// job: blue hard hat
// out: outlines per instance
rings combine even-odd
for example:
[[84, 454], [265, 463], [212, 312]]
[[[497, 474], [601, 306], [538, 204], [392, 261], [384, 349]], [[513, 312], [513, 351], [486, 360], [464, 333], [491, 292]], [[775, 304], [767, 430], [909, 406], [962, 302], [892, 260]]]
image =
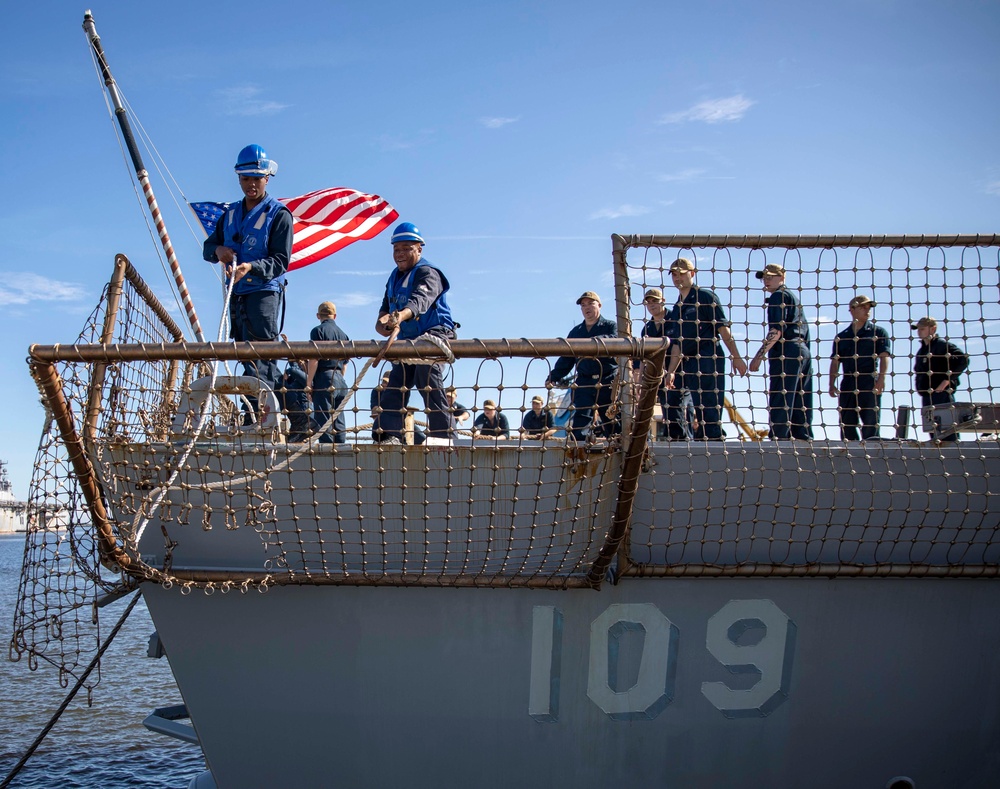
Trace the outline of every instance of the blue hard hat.
[[409, 222], [403, 222], [396, 226], [391, 237], [391, 243], [414, 241], [424, 245], [425, 242], [417, 227], [413, 224]]
[[272, 176], [276, 174], [278, 168], [277, 163], [267, 157], [266, 153], [260, 145], [252, 144], [243, 148], [240, 152], [234, 169], [238, 175], [255, 177]]

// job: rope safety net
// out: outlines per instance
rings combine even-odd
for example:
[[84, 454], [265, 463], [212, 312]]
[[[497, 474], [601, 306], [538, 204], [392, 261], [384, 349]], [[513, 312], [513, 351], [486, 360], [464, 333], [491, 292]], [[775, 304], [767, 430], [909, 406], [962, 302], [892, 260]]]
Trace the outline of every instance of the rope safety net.
[[[642, 303], [648, 288], [662, 289], [669, 314], [681, 295], [670, 267], [681, 257], [694, 263], [691, 283], [715, 293], [740, 354], [749, 363], [785, 310], [768, 313], [764, 300], [773, 298], [756, 274], [783, 270], [785, 288], [801, 304], [801, 342], [780, 342], [756, 371], [740, 377], [725, 343], [717, 345], [724, 357], [722, 442], [668, 440], [712, 412], [698, 388], [711, 389], [711, 380], [689, 373], [710, 354], [675, 331], [683, 357], [659, 421], [661, 435], [630, 528], [626, 573], [633, 575], [903, 575], [994, 574], [1000, 557], [998, 491], [998, 381], [992, 362], [1000, 316], [1000, 237], [858, 237], [618, 236], [615, 256], [619, 309], [631, 315], [626, 327], [637, 333], [652, 316]], [[947, 388], [954, 403], [927, 409], [915, 386], [914, 368], [922, 343], [911, 325], [928, 316], [937, 319], [937, 333], [969, 358]], [[830, 376], [836, 336], [864, 337], [864, 329], [852, 329], [852, 316], [884, 330], [887, 344], [841, 341], [835, 377]], [[881, 396], [843, 395], [874, 386], [881, 363], [887, 365]], [[866, 311], [850, 309], [857, 296], [877, 304]], [[680, 307], [690, 328], [696, 315], [690, 301]]]
[[[609, 577], [656, 575], [995, 575], [1000, 563], [997, 432], [991, 346], [1000, 314], [1000, 240], [988, 239], [785, 239], [630, 237], [616, 243], [615, 268], [619, 339], [587, 349], [558, 341], [456, 341], [448, 372], [468, 413], [449, 442], [421, 441], [420, 393], [411, 392], [401, 444], [375, 442], [381, 374], [394, 360], [413, 357], [413, 346], [365, 371], [384, 344], [359, 342], [338, 351], [355, 392], [342, 403], [344, 443], [320, 443], [317, 432], [289, 443], [296, 414], [286, 391], [282, 404], [259, 393], [257, 424], [242, 425], [249, 396], [231, 370], [214, 364], [281, 352], [284, 358], [324, 358], [312, 343], [263, 348], [185, 347], [137, 276], [126, 277], [109, 336], [108, 291], [75, 344], [33, 354], [33, 370], [49, 410], [29, 498], [30, 520], [11, 656], [53, 662], [68, 676], [84, 665], [101, 641], [94, 600], [149, 580], [187, 592], [247, 592], [287, 584], [588, 587], [603, 556], [614, 554]], [[694, 283], [716, 293], [739, 352], [748, 361], [765, 337], [763, 294], [753, 274], [776, 262], [801, 304], [808, 328], [813, 378], [812, 441], [775, 440], [767, 367], [741, 378], [725, 360], [720, 441], [704, 440], [705, 399], [691, 397], [683, 374], [673, 381], [682, 409], [660, 411], [635, 473], [635, 500], [624, 507], [629, 448], [636, 448], [637, 405], [653, 386], [633, 370], [632, 358], [642, 356], [652, 369], [663, 341], [636, 340], [649, 317], [642, 298], [649, 288], [661, 289], [669, 313], [678, 296], [669, 268], [679, 256], [695, 263]], [[876, 440], [842, 440], [839, 400], [828, 395], [827, 373], [834, 336], [851, 322], [845, 306], [858, 294], [877, 302], [872, 318], [888, 332], [892, 345]], [[918, 344], [908, 324], [926, 315], [970, 357], [954, 399], [972, 406], [926, 435], [911, 372]], [[619, 374], [610, 387], [622, 428], [572, 434], [569, 400], [576, 383], [549, 391], [544, 386], [557, 357], [620, 355]], [[537, 395], [553, 420], [554, 435], [538, 441], [518, 432]], [[509, 423], [510, 439], [485, 436], [469, 430], [492, 399]], [[64, 403], [42, 382], [43, 361], [52, 366]], [[917, 408], [909, 425], [897, 425], [906, 407]], [[440, 359], [442, 350], [431, 346], [417, 355]], [[67, 435], [79, 438], [80, 458]]]

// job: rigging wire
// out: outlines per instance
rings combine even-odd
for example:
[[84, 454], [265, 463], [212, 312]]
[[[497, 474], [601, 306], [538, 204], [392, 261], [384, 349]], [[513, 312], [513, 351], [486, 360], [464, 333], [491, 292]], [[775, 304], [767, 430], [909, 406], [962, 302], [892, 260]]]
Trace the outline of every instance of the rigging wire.
[[6, 789], [32, 756], [65, 711], [111, 644], [142, 595], [137, 592], [120, 618], [92, 660], [58, 708], [7, 776], [0, 784], [0, 789]]
[[108, 92], [104, 83], [99, 63], [95, 52], [91, 46], [91, 56], [98, 79], [102, 86], [101, 92], [107, 109], [109, 119], [132, 185], [143, 218], [165, 277], [176, 305], [181, 314], [185, 313], [175, 286], [169, 273], [158, 238], [150, 224], [145, 198], [140, 195], [137, 182], [137, 175], [130, 165], [130, 159], [126, 150], [118, 127], [115, 121], [114, 111], [108, 98]]
[[[202, 241], [190, 220], [190, 213], [185, 207], [191, 207], [182, 188], [156, 147], [151, 137], [146, 131], [137, 114], [126, 97], [122, 94], [121, 99], [133, 124], [140, 132], [137, 136], [141, 141], [158, 174], [165, 185], [166, 189], [194, 240], [200, 245]], [[177, 200], [174, 188], [181, 198], [183, 205]], [[221, 276], [216, 269], [216, 276], [221, 280]], [[199, 222], [198, 229], [202, 227]]]
[[[112, 128], [124, 162], [149, 235], [177, 309], [180, 314], [185, 314], [186, 310], [182, 304], [176, 283], [170, 273], [163, 252], [159, 235], [151, 225], [147, 201], [140, 193], [134, 168], [130, 166], [130, 159], [114, 116], [114, 111], [111, 105], [96, 54], [90, 46], [91, 58], [99, 81], [102, 87], [101, 92]], [[184, 219], [193, 237], [197, 238], [186, 217], [186, 213], [179, 205], [169, 182], [164, 176], [160, 164], [167, 170], [166, 166], [131, 106], [116, 81], [116, 85], [123, 104], [130, 119], [135, 122], [141, 132], [138, 137], [152, 158], [154, 168], [167, 188], [168, 193]], [[183, 192], [170, 172], [170, 176], [183, 198]]]

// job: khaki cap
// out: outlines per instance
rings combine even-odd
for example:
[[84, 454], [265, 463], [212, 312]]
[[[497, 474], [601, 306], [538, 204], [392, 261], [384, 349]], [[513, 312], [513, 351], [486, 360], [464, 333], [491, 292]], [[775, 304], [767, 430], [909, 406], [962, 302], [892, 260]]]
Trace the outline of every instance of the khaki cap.
[[584, 299], [590, 299], [596, 301], [600, 306], [601, 300], [597, 293], [593, 291], [586, 291], [577, 299], [576, 304], [579, 306]]
[[765, 275], [785, 275], [785, 269], [779, 264], [771, 263], [765, 265], [764, 269], [755, 273], [757, 279], [762, 280]]
[[852, 308], [859, 306], [865, 306], [865, 305], [873, 307], [877, 306], [877, 302], [872, 301], [868, 296], [860, 295], [851, 299], [849, 303], [849, 307]]
[[916, 323], [911, 324], [911, 328], [914, 330], [925, 327], [937, 327], [937, 320], [929, 316], [920, 318]]
[[535, 402], [544, 403], [544, 401], [542, 397], [538, 395], [537, 395], [533, 397], [531, 402], [533, 403]]
[[336, 307], [334, 303], [329, 301], [323, 301], [317, 309], [317, 314], [322, 315], [336, 315]]
[[645, 291], [643, 301], [649, 301], [651, 300], [660, 302], [664, 301], [662, 290], [659, 288], [650, 288]]
[[683, 257], [680, 257], [671, 264], [669, 268], [671, 272], [677, 271], [681, 272], [694, 271], [696, 270], [695, 265], [691, 260]]
[[496, 409], [496, 405], [494, 401], [490, 399], [486, 399], [483, 403], [483, 409], [490, 408]]

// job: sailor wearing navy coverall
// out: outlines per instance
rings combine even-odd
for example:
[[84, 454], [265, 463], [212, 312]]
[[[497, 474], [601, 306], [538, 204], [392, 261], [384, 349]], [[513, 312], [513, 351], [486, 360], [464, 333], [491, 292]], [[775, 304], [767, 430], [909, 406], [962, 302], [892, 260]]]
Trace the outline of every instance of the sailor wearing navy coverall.
[[450, 386], [446, 391], [446, 396], [454, 422], [452, 437], [457, 438], [456, 431], [461, 423], [470, 418], [471, 414], [467, 408], [457, 401], [458, 392], [456, 386]]
[[765, 339], [750, 365], [749, 370], [754, 373], [759, 369], [764, 356], [768, 355], [769, 391], [769, 420], [772, 440], [812, 440], [813, 380], [808, 328], [802, 308], [796, 296], [785, 288], [785, 270], [781, 265], [771, 263], [755, 275], [762, 280], [769, 295], [765, 302], [768, 330]]
[[[662, 434], [671, 439], [681, 439], [685, 437], [678, 420], [672, 422], [668, 420], [668, 402], [673, 401], [676, 408], [686, 409], [689, 405], [693, 409], [688, 392], [676, 392], [672, 389], [668, 389], [665, 382], [667, 367], [665, 362], [663, 376], [658, 387], [657, 398], [661, 408], [662, 421], [657, 431], [658, 435]], [[645, 324], [640, 334], [640, 338], [663, 339], [669, 349], [670, 340], [667, 335], [668, 329], [664, 296], [660, 288], [650, 288], [645, 291], [643, 303], [652, 316]], [[641, 360], [633, 359], [633, 380], [637, 383], [641, 380], [640, 373], [642, 366]]]
[[[549, 390], [557, 382], [565, 378], [576, 366], [576, 377], [571, 393], [571, 405], [573, 413], [570, 433], [579, 441], [586, 441], [588, 428], [594, 421], [594, 412], [596, 408], [598, 424], [594, 434], [608, 436], [617, 431], [617, 422], [609, 418], [608, 413], [611, 403], [613, 381], [618, 367], [616, 358], [610, 357], [587, 358], [560, 357], [553, 367], [545, 383]], [[614, 321], [600, 316], [601, 302], [599, 297], [594, 291], [585, 291], [576, 302], [581, 308], [584, 320], [569, 331], [567, 339], [578, 339], [617, 336], [617, 327]]]
[[380, 427], [382, 408], [382, 395], [388, 385], [390, 375], [390, 371], [385, 371], [381, 377], [380, 383], [371, 391], [370, 401], [372, 420], [372, 440], [377, 443], [382, 441], [385, 437]]
[[[280, 317], [287, 271], [292, 252], [293, 220], [289, 209], [265, 192], [269, 178], [277, 172], [277, 166], [259, 145], [248, 145], [240, 152], [235, 168], [244, 197], [241, 201], [230, 205], [203, 246], [204, 260], [221, 263], [234, 282], [230, 304], [231, 338], [238, 342], [276, 341], [280, 332]], [[279, 386], [281, 376], [276, 361], [250, 360], [243, 362], [245, 375], [257, 377], [273, 390]]]
[[[702, 438], [711, 441], [723, 441], [722, 419], [725, 393], [725, 363], [722, 344], [729, 350], [734, 370], [740, 375], [746, 375], [747, 367], [731, 334], [730, 323], [718, 298], [712, 291], [693, 284], [696, 268], [692, 260], [681, 257], [674, 261], [669, 268], [674, 286], [678, 289], [678, 299], [667, 316], [667, 334], [672, 343], [664, 382], [668, 396], [668, 418], [671, 437]], [[697, 437], [684, 404], [684, 392], [689, 392], [700, 424]]]
[[[834, 340], [829, 377], [831, 397], [837, 397], [842, 440], [858, 440], [858, 424], [862, 426], [860, 435], [861, 441], [878, 437], [881, 400], [891, 355], [891, 339], [885, 329], [872, 323], [870, 319], [871, 309], [877, 305], [866, 296], [860, 295], [850, 299], [849, 308], [852, 318], [851, 325], [837, 334]], [[842, 367], [843, 376], [838, 389], [837, 383], [838, 371]]]
[[[924, 317], [911, 326], [916, 331], [921, 342], [914, 361], [915, 386], [921, 398], [923, 407], [946, 405], [955, 402], [954, 393], [960, 382], [960, 375], [967, 369], [969, 361], [968, 355], [955, 344], [937, 335], [937, 321], [931, 317]], [[943, 442], [954, 442], [958, 440], [958, 433], [952, 433], [937, 439]]]
[[[422, 256], [424, 240], [419, 231], [412, 223], [405, 222], [396, 226], [391, 239], [396, 270], [389, 276], [375, 329], [380, 336], [387, 337], [398, 327], [400, 340], [414, 340], [426, 335], [433, 335], [444, 340], [455, 339], [455, 325], [446, 296], [450, 286], [446, 276]], [[389, 383], [381, 397], [380, 428], [386, 440], [403, 442], [403, 414], [412, 388], [418, 389], [423, 397], [427, 416], [429, 437], [447, 440], [452, 435], [453, 415], [445, 394], [443, 363], [414, 364], [394, 363], [391, 369]]]
[[509, 423], [506, 416], [498, 411], [494, 400], [486, 399], [483, 404], [483, 412], [476, 418], [473, 428], [473, 436], [478, 437], [489, 437], [501, 439], [510, 439]]
[[[343, 375], [344, 359], [321, 359], [308, 361], [309, 385], [312, 391], [313, 413], [313, 431], [319, 430], [326, 424], [332, 412], [341, 406], [349, 390]], [[339, 341], [346, 342], [350, 339], [336, 323], [336, 306], [332, 302], [324, 301], [317, 308], [317, 318], [322, 322], [312, 329], [310, 335], [310, 341]], [[345, 443], [346, 422], [341, 412], [334, 421], [328, 432], [324, 432], [319, 439], [319, 443]]]
[[280, 402], [289, 419], [289, 430], [288, 443], [294, 443], [304, 441], [309, 433], [309, 399], [306, 392], [307, 386], [307, 377], [305, 369], [295, 360], [289, 360], [286, 367], [279, 392], [281, 392]]
[[523, 415], [520, 431], [522, 437], [529, 440], [545, 440], [556, 433], [553, 416], [550, 410], [545, 407], [545, 402], [541, 396], [536, 395], [532, 399], [531, 404], [532, 408]]

